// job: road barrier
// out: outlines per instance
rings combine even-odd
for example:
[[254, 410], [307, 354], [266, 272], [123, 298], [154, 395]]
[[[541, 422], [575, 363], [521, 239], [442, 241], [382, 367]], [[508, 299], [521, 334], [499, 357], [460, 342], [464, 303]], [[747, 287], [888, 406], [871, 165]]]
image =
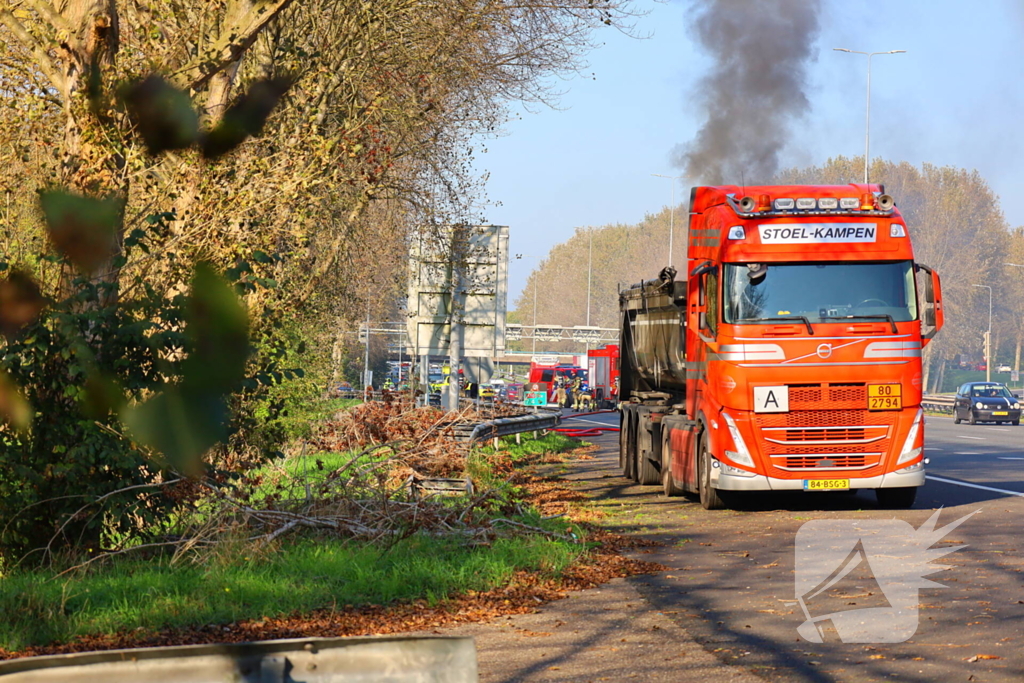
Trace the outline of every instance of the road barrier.
[[389, 637], [287, 639], [248, 643], [145, 648], [24, 658], [0, 662], [0, 678], [6, 683], [162, 683], [168, 682], [217, 683], [232, 681], [240, 683], [287, 683], [292, 680], [307, 683], [341, 683], [345, 681], [387, 680], [397, 683], [418, 683], [424, 681], [471, 683], [478, 681], [476, 655], [473, 639], [466, 637]]
[[952, 414], [955, 400], [955, 397], [951, 395], [922, 395], [921, 405], [924, 410], [931, 412], [936, 412]]
[[494, 419], [474, 424], [466, 423], [456, 426], [456, 436], [457, 440], [472, 442], [479, 440], [491, 439], [524, 432], [552, 429], [560, 424], [562, 415], [560, 410], [537, 407], [536, 412], [517, 416]]

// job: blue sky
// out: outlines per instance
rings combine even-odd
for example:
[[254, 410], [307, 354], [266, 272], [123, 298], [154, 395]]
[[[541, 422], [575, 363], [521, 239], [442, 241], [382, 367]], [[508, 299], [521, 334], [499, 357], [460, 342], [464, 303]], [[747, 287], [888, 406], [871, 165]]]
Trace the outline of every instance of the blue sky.
[[[821, 30], [808, 71], [809, 113], [793, 125], [782, 158], [782, 166], [818, 165], [831, 156], [864, 154], [866, 57], [834, 52], [833, 46], [868, 52], [902, 49], [908, 54], [875, 56], [872, 63], [871, 154], [893, 160], [977, 168], [1000, 197], [1010, 225], [1024, 225], [1024, 133], [1017, 124], [1024, 116], [1024, 88], [1020, 87], [1024, 55], [1024, 4], [1018, 0], [988, 0], [972, 3], [947, 0], [823, 0]], [[598, 34], [603, 46], [590, 55], [584, 77], [558, 84], [565, 91], [558, 109], [517, 110], [503, 137], [486, 142], [487, 152], [477, 159], [480, 170], [489, 172], [488, 199], [501, 204], [485, 211], [488, 222], [510, 226], [510, 251], [544, 257], [552, 246], [569, 238], [577, 227], [636, 222], [670, 204], [671, 181], [650, 174], [681, 175], [671, 163], [672, 149], [691, 140], [704, 120], [694, 98], [695, 88], [710, 63], [690, 38], [686, 17], [691, 10], [691, 0], [640, 0], [636, 6], [649, 12], [637, 21], [636, 33], [650, 38], [634, 39], [609, 29]], [[516, 298], [536, 260], [510, 262], [510, 304]], [[689, 184], [682, 180], [674, 188], [677, 204], [688, 196]]]

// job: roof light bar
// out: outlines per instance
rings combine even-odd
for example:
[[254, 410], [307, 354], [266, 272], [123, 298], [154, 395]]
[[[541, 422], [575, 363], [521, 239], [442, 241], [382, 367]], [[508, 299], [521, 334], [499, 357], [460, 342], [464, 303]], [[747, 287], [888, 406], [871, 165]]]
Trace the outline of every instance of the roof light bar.
[[784, 210], [792, 210], [795, 206], [795, 200], [791, 198], [779, 198], [774, 200], [774, 206], [775, 210], [779, 211]]
[[818, 208], [825, 210], [834, 210], [838, 208], [838, 199], [834, 198], [819, 198], [818, 201]]
[[855, 210], [860, 208], [860, 203], [858, 198], [850, 197], [844, 197], [839, 200], [840, 208], [850, 210]]
[[817, 206], [817, 202], [815, 198], [798, 198], [796, 201], [796, 208], [799, 210], [814, 210]]

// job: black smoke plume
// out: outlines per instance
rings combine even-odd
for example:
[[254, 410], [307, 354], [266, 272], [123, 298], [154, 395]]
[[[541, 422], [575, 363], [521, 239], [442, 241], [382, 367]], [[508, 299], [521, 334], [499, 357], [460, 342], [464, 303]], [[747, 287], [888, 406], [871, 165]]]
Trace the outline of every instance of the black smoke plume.
[[755, 184], [768, 181], [777, 170], [779, 153], [790, 135], [789, 123], [808, 110], [806, 67], [815, 52], [814, 46], [820, 29], [821, 0], [696, 0], [690, 29], [695, 39], [715, 60], [711, 72], [700, 81], [697, 98], [708, 118], [694, 140], [673, 150], [673, 162], [684, 171], [690, 181], [717, 184]]

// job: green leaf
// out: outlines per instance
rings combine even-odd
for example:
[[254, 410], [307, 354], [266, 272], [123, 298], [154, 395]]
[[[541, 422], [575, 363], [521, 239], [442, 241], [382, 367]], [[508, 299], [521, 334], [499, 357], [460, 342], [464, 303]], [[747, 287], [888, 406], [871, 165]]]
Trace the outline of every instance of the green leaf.
[[206, 135], [202, 142], [202, 154], [209, 159], [215, 159], [231, 151], [249, 137], [260, 133], [267, 118], [282, 97], [292, 85], [292, 79], [278, 77], [255, 82], [246, 93], [226, 111], [220, 123]]
[[40, 202], [51, 241], [62, 254], [84, 272], [90, 274], [111, 258], [117, 251], [116, 236], [121, 225], [123, 204], [117, 198], [101, 199], [86, 197], [59, 190], [53, 190], [40, 193]]
[[120, 415], [133, 438], [163, 456], [166, 466], [190, 476], [199, 476], [204, 472], [203, 456], [211, 447], [227, 439], [227, 424], [229, 413], [225, 399], [218, 394], [192, 391], [180, 386], [173, 386], [142, 403], [125, 408]]
[[30, 405], [17, 386], [4, 371], [0, 368], [0, 421], [5, 422], [19, 432], [27, 432], [31, 424], [32, 410]]
[[159, 76], [152, 75], [127, 87], [122, 93], [122, 98], [150, 155], [157, 155], [165, 151], [185, 148], [194, 144], [199, 139], [199, 119], [187, 94], [171, 85]]
[[45, 301], [38, 286], [29, 274], [14, 269], [6, 279], [0, 282], [0, 331], [10, 342], [23, 327], [36, 319], [44, 306]]
[[224, 393], [232, 391], [243, 376], [248, 352], [248, 324], [247, 313], [230, 286], [209, 264], [201, 263], [196, 266], [192, 282], [191, 294], [186, 308], [186, 329], [190, 350], [182, 366], [183, 380], [191, 388], [204, 391]]

